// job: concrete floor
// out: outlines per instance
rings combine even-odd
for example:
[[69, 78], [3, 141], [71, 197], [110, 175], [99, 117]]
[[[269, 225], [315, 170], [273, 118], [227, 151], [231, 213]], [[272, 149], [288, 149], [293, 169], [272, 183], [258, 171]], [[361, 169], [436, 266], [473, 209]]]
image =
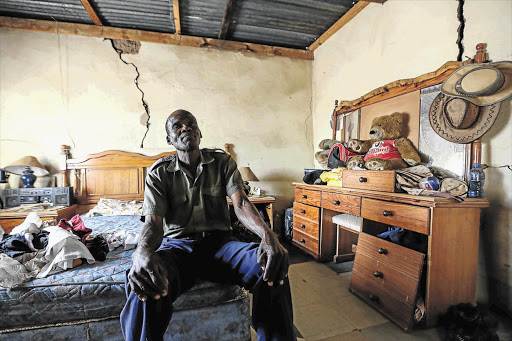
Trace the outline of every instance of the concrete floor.
[[[310, 258], [290, 249], [290, 261], [289, 276], [292, 293], [294, 316], [294, 323], [298, 332], [298, 339], [312, 341], [334, 341], [338, 340], [349, 341], [387, 341], [442, 340], [441, 328], [415, 329], [406, 334], [402, 329], [354, 295], [348, 289], [351, 277], [351, 262], [337, 265], [333, 263], [319, 263]], [[498, 316], [499, 322], [498, 334], [501, 340], [512, 340], [512, 320]], [[252, 340], [257, 340], [253, 331]]]

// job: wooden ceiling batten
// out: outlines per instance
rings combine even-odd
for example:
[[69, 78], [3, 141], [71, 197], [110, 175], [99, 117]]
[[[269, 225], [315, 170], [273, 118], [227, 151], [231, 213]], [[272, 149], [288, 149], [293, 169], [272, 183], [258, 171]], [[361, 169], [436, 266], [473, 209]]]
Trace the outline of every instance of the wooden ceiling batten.
[[184, 46], [207, 48], [239, 52], [259, 54], [271, 56], [278, 56], [298, 59], [313, 60], [314, 55], [311, 51], [288, 48], [277, 47], [265, 45], [239, 42], [200, 37], [186, 36], [175, 34], [153, 32], [104, 26], [91, 25], [60, 22], [41, 20], [6, 17], [0, 17], [0, 28], [32, 31], [95, 37], [102, 38], [127, 40]]
[[229, 26], [231, 22], [231, 11], [233, 0], [227, 0], [226, 4], [223, 18], [220, 30], [218, 35], [218, 39], [225, 39]]
[[173, 0], [173, 13], [175, 28], [175, 33], [179, 35], [181, 35], [181, 26], [180, 15], [179, 4], [179, 0]]
[[369, 5], [370, 1], [359, 1], [348, 11], [333, 25], [326, 31], [308, 47], [308, 51], [313, 51], [316, 49], [335, 33], [351, 20], [360, 12], [367, 6]]
[[103, 25], [99, 17], [94, 9], [90, 3], [89, 0], [80, 0], [83, 6], [94, 23], [96, 25], [101, 26]]

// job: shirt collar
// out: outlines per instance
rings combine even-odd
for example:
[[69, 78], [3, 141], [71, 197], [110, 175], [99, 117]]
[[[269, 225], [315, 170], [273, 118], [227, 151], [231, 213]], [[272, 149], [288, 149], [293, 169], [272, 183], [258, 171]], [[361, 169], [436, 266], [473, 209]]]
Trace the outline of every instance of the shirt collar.
[[[166, 170], [170, 172], [174, 172], [181, 171], [177, 154], [177, 152], [171, 160]], [[210, 163], [214, 161], [213, 157], [207, 153], [203, 152], [203, 150], [200, 150], [200, 164], [206, 164]]]

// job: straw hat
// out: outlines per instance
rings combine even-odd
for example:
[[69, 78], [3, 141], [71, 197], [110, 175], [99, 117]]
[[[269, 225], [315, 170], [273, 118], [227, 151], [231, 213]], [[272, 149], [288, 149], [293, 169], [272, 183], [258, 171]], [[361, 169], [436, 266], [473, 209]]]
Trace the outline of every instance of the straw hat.
[[447, 96], [443, 93], [439, 93], [434, 100], [430, 108], [429, 117], [430, 123], [434, 131], [443, 138], [449, 141], [457, 143], [468, 143], [478, 139], [491, 128], [498, 115], [501, 103], [497, 103], [485, 106], [478, 106], [463, 98]]
[[443, 83], [440, 91], [446, 95], [463, 98], [472, 103], [479, 106], [488, 106], [499, 102], [511, 96], [512, 94], [512, 61], [501, 61], [501, 62], [477, 64], [468, 64], [458, 69], [447, 78]]

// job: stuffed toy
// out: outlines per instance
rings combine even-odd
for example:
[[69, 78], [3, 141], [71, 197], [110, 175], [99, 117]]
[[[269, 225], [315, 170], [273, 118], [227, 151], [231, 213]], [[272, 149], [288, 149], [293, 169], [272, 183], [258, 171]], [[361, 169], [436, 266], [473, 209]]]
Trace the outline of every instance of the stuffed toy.
[[315, 153], [315, 158], [319, 164], [323, 167], [327, 167], [327, 160], [330, 150], [334, 144], [339, 143], [341, 142], [334, 139], [324, 139], [322, 140], [321, 140], [318, 146], [321, 150]]
[[419, 155], [412, 143], [408, 138], [402, 137], [404, 125], [402, 113], [395, 112], [394, 114], [377, 117], [373, 119], [370, 131], [370, 140], [361, 140], [353, 139], [348, 142], [348, 147], [356, 152], [365, 153], [365, 155], [352, 156], [347, 164], [347, 169], [391, 170], [417, 165], [421, 160]]

